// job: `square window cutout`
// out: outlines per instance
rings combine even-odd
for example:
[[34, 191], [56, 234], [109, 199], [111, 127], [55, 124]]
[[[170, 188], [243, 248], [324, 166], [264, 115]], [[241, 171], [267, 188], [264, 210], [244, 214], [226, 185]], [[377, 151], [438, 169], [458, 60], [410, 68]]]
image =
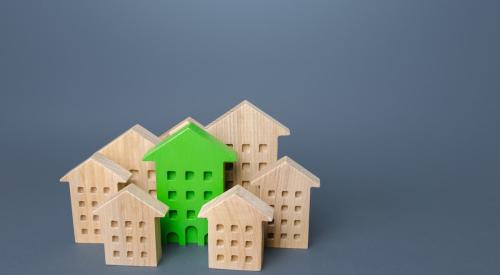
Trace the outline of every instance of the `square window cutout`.
[[194, 172], [192, 171], [186, 171], [185, 174], [185, 180], [193, 180], [194, 178]]
[[187, 213], [187, 217], [188, 219], [192, 219], [196, 218], [195, 211], [193, 210], [188, 210]]
[[175, 180], [176, 178], [176, 172], [174, 171], [167, 171], [167, 180]]
[[194, 199], [195, 194], [194, 191], [186, 191], [186, 198], [187, 200], [191, 200]]
[[175, 191], [168, 191], [168, 199], [172, 200], [176, 198], [177, 194], [177, 192]]
[[211, 198], [213, 193], [211, 192], [213, 191], [205, 191], [204, 194], [204, 199], [207, 200]]
[[210, 171], [205, 171], [203, 174], [203, 180], [206, 181], [210, 181], [212, 178], [212, 172]]
[[168, 213], [170, 219], [174, 219], [177, 218], [177, 211], [175, 210], [169, 210]]
[[250, 152], [250, 144], [242, 144], [242, 152], [246, 153]]
[[259, 151], [260, 153], [264, 153], [267, 152], [267, 144], [259, 144]]

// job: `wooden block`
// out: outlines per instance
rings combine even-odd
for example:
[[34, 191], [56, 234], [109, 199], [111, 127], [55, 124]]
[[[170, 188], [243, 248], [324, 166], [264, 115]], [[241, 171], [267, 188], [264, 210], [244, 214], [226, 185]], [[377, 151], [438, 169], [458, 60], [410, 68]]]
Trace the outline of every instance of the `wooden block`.
[[143, 127], [137, 124], [116, 138], [98, 151], [100, 153], [117, 163], [132, 173], [132, 177], [131, 182], [135, 184], [143, 189], [156, 198], [156, 171], [154, 163], [148, 162], [144, 162], [142, 159], [145, 153], [159, 143], [160, 139]]
[[241, 186], [237, 185], [214, 199], [203, 206], [200, 212], [199, 217], [208, 219], [209, 234], [208, 239], [209, 268], [224, 269], [257, 271], [261, 270], [263, 253], [263, 222], [267, 222], [272, 221], [273, 213], [273, 209], [264, 202]]
[[205, 245], [208, 233], [206, 220], [197, 218], [198, 213], [203, 204], [224, 191], [224, 163], [236, 161], [236, 153], [221, 142], [194, 123], [190, 122], [164, 140], [145, 155], [143, 160], [156, 162], [157, 173], [158, 199], [168, 204], [170, 208], [169, 215], [162, 220], [162, 230], [163, 240], [168, 243], [177, 243], [182, 246], [193, 242], [201, 246]]
[[100, 203], [118, 192], [119, 188], [126, 185], [128, 180], [131, 176], [131, 173], [99, 153], [96, 153], [63, 176], [60, 181], [63, 182], [69, 182], [72, 212], [74, 229], [75, 242], [80, 243], [102, 243], [102, 226], [100, 217], [92, 213], [93, 209]]
[[278, 154], [278, 136], [286, 136], [290, 134], [290, 130], [267, 114], [248, 101], [245, 100], [206, 126], [206, 130], [233, 149], [238, 153], [238, 162], [226, 168], [226, 172], [232, 175], [226, 184], [227, 189], [237, 184], [241, 185], [251, 191], [252, 193], [257, 194], [258, 190], [250, 186], [250, 180], [256, 173], [277, 160]]
[[100, 205], [94, 210], [94, 214], [99, 215], [102, 221], [103, 239], [105, 250], [105, 264], [112, 265], [151, 266], [156, 266], [161, 257], [160, 218], [164, 217], [168, 210], [168, 207], [148, 194], [143, 190], [134, 184], [130, 184], [112, 197]]
[[308, 248], [309, 217], [310, 207], [310, 191], [311, 187], [320, 187], [320, 179], [287, 156], [281, 159], [257, 174], [251, 182], [252, 185], [259, 188], [259, 197], [268, 204], [274, 207], [274, 220], [266, 225], [265, 245], [269, 247], [288, 248], [300, 248], [304, 249]]
[[202, 128], [204, 128], [204, 126], [200, 123], [194, 119], [190, 117], [187, 117], [187, 118], [177, 124], [159, 136], [160, 140], [163, 140], [168, 137], [185, 126], [189, 123], [193, 123], [199, 127]]

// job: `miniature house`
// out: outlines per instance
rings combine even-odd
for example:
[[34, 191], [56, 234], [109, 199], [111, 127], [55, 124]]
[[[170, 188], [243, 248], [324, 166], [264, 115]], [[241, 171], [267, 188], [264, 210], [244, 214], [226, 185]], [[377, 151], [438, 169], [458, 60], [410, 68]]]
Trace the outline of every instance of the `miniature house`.
[[196, 217], [202, 205], [224, 191], [224, 163], [236, 162], [236, 153], [232, 150], [195, 124], [190, 122], [157, 145], [144, 156], [144, 160], [156, 162], [157, 198], [171, 207], [168, 216], [161, 220], [162, 232], [162, 240], [171, 243], [177, 243], [181, 245], [192, 244], [205, 245], [207, 237], [207, 221]]
[[131, 183], [135, 184], [142, 188], [150, 194], [154, 196], [156, 195], [155, 169], [154, 163], [144, 162], [142, 159], [145, 153], [160, 142], [159, 138], [141, 126], [140, 125], [136, 125], [99, 150], [100, 153], [117, 163], [132, 173]]
[[200, 123], [194, 119], [190, 117], [187, 117], [187, 118], [177, 124], [168, 130], [163, 133], [163, 134], [159, 136], [160, 140], [163, 140], [191, 122], [192, 123], [196, 124], [198, 127], [203, 128], [205, 127]]
[[198, 217], [208, 218], [209, 235], [208, 246], [209, 267], [220, 269], [246, 270], [257, 271], [261, 270], [263, 253], [263, 222], [268, 222], [272, 221], [273, 213], [273, 209], [264, 202], [241, 186], [237, 185], [214, 199], [203, 206]]
[[101, 217], [103, 233], [103, 239], [105, 250], [105, 262], [109, 265], [156, 266], [161, 257], [161, 252], [160, 225], [159, 218], [164, 217], [168, 210], [167, 206], [146, 193], [145, 191], [133, 184], [130, 184], [108, 200], [98, 206], [94, 213]]
[[205, 129], [214, 136], [234, 149], [238, 154], [239, 161], [234, 165], [228, 165], [226, 168], [227, 179], [226, 184], [227, 189], [237, 184], [241, 185], [257, 195], [257, 190], [249, 184], [251, 179], [256, 173], [277, 160], [278, 154], [278, 136], [286, 136], [290, 134], [290, 130], [255, 106], [250, 102], [245, 100], [223, 115], [208, 125]]
[[100, 217], [92, 213], [93, 209], [100, 203], [115, 194], [122, 187], [126, 185], [127, 180], [131, 177], [131, 173], [112, 161], [100, 154], [96, 153], [62, 177], [60, 182], [69, 182], [75, 242], [80, 243], [102, 243], [102, 226]]
[[266, 225], [265, 245], [269, 247], [292, 248], [308, 248], [309, 217], [310, 207], [310, 187], [320, 187], [320, 179], [288, 157], [284, 157], [259, 173], [251, 182], [252, 185], [259, 187], [259, 197], [274, 208], [274, 220]]

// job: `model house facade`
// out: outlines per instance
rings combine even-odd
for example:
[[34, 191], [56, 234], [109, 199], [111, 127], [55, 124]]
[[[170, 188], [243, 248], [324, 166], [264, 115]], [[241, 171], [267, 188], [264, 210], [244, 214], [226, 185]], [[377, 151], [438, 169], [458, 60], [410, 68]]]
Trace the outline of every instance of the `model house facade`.
[[261, 270], [263, 253], [263, 222], [268, 222], [272, 220], [273, 216], [273, 209], [268, 205], [244, 188], [238, 185], [232, 188], [208, 203], [204, 205], [200, 212], [199, 217], [207, 218], [209, 231], [208, 239], [209, 253], [208, 260], [210, 268], [240, 270], [247, 270], [256, 271]]
[[320, 188], [320, 179], [288, 157], [283, 157], [268, 168], [262, 171], [252, 180], [251, 184], [259, 188], [259, 197], [269, 205], [274, 208], [274, 219], [266, 225], [265, 241], [265, 245], [269, 247], [290, 248], [308, 248], [309, 223], [310, 203], [310, 193], [311, 187]]
[[238, 162], [233, 165], [227, 165], [226, 170], [227, 177], [226, 184], [226, 189], [230, 188], [235, 185], [241, 185], [255, 194], [259, 191], [254, 187], [250, 185], [250, 181], [256, 173], [263, 169], [277, 160], [278, 154], [278, 137], [282, 136], [286, 136], [290, 134], [289, 129], [280, 123], [248, 101], [245, 100], [223, 115], [205, 127], [205, 129], [228, 146], [233, 148], [238, 153]]
[[156, 173], [154, 163], [148, 162], [144, 162], [142, 159], [145, 153], [146, 153], [160, 142], [160, 139], [143, 127], [139, 125], [135, 125], [112, 141], [101, 149], [98, 152], [112, 160], [126, 169], [132, 174], [131, 182], [142, 188], [152, 196], [156, 196], [156, 181], [155, 183]]
[[103, 239], [105, 250], [105, 264], [112, 265], [151, 266], [156, 266], [160, 259], [162, 254], [161, 246], [160, 218], [164, 217], [168, 210], [167, 206], [154, 198], [134, 184], [130, 184], [116, 194], [111, 198], [101, 204], [93, 213], [101, 217], [101, 224], [103, 232]]
[[75, 242], [80, 243], [102, 243], [102, 221], [100, 216], [92, 212], [98, 204], [108, 199], [114, 194], [118, 192], [119, 188], [126, 185], [131, 176], [130, 172], [124, 169], [117, 164], [98, 153], [96, 153], [66, 174], [61, 178], [61, 182], [69, 182], [71, 202]]
[[236, 153], [232, 150], [195, 124], [190, 122], [186, 125], [168, 137], [151, 150], [144, 156], [144, 160], [154, 162], [156, 166], [157, 198], [171, 207], [168, 215], [161, 220], [162, 232], [162, 238], [165, 242], [183, 245], [192, 244], [205, 245], [207, 238], [207, 220], [197, 218], [201, 206], [224, 191], [224, 164], [237, 161]]

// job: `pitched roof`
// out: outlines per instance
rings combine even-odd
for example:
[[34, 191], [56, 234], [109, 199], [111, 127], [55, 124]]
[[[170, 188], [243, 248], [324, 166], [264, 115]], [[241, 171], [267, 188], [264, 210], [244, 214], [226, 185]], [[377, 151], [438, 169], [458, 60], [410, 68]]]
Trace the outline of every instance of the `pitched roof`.
[[97, 151], [101, 151], [115, 142], [119, 140], [125, 136], [130, 133], [135, 133], [142, 137], [143, 139], [147, 140], [153, 144], [158, 144], [161, 140], [155, 135], [145, 128], [139, 124], [137, 124], [132, 127], [118, 136], [102, 148]]
[[164, 217], [168, 210], [168, 206], [154, 198], [138, 187], [134, 184], [130, 184], [124, 188], [116, 194], [103, 203], [97, 207], [94, 211], [96, 213], [100, 212], [108, 207], [112, 201], [121, 197], [126, 194], [128, 194], [132, 196], [146, 206], [158, 214], [158, 217]]
[[160, 140], [162, 140], [179, 130], [190, 122], [195, 124], [201, 128], [204, 128], [204, 126], [200, 123], [191, 117], [187, 117], [187, 118], [183, 120], [159, 136]]
[[224, 202], [233, 198], [236, 197], [244, 201], [254, 208], [254, 209], [264, 217], [266, 221], [272, 221], [273, 217], [273, 208], [256, 196], [241, 186], [237, 185], [220, 195], [215, 198], [204, 205], [202, 207], [199, 213], [198, 217], [206, 218], [208, 213], [219, 206]]
[[282, 135], [290, 135], [290, 129], [285, 126], [275, 119], [268, 114], [263, 111], [249, 101], [247, 100], [243, 100], [243, 101], [216, 119], [205, 127], [206, 129], [210, 128], [225, 118], [229, 115], [235, 112], [241, 108], [245, 106], [247, 106], [254, 110], [258, 113], [262, 115], [278, 126], [282, 131]]
[[282, 167], [288, 166], [305, 176], [309, 183], [313, 187], [320, 187], [320, 179], [312, 173], [289, 157], [285, 156], [279, 160], [257, 173], [251, 181], [252, 186], [253, 185], [260, 181], [264, 177], [273, 171]]
[[183, 135], [189, 132], [193, 133], [198, 136], [202, 139], [206, 140], [209, 144], [214, 146], [228, 159], [227, 161], [237, 161], [237, 156], [235, 151], [229, 148], [223, 143], [207, 132], [203, 129], [192, 122], [188, 122], [187, 124], [151, 149], [144, 155], [143, 160], [148, 161], [154, 161], [156, 154], [167, 146], [172, 142], [179, 138]]
[[106, 169], [111, 173], [113, 173], [117, 176], [125, 183], [132, 175], [131, 173], [113, 161], [107, 158], [103, 155], [99, 153], [94, 153], [91, 157], [87, 159], [65, 174], [60, 180], [62, 182], [68, 182], [68, 177], [79, 169], [84, 165], [91, 161], [101, 166]]

